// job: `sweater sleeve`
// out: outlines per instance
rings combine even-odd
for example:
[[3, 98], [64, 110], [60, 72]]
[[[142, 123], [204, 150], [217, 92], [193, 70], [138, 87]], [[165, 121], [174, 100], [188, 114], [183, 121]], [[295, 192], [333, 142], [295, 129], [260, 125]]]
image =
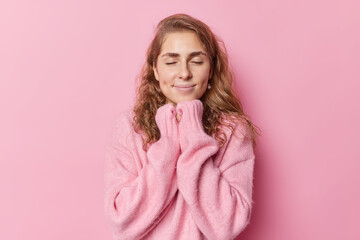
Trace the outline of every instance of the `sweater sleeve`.
[[232, 135], [228, 138], [226, 148], [219, 167], [214, 164], [213, 156], [218, 152], [219, 148], [216, 140], [205, 133], [202, 124], [202, 116], [203, 106], [200, 100], [183, 101], [177, 105], [177, 111], [180, 111], [181, 119], [179, 125], [180, 144], [182, 152], [177, 163], [177, 176], [178, 188], [185, 200], [193, 218], [201, 232], [209, 239], [224, 240], [233, 239], [242, 232], [250, 220], [252, 201], [252, 186], [254, 159], [255, 159], [251, 142], [249, 138], [238, 138], [238, 133], [245, 128], [241, 125], [236, 125], [235, 130], [237, 136]]
[[[156, 122], [159, 128], [161, 136], [159, 140], [151, 145], [146, 154], [148, 159], [136, 159], [138, 156], [131, 151], [136, 147], [132, 137], [134, 133], [128, 120], [124, 122], [123, 118], [119, 118], [117, 125], [113, 132], [113, 136], [110, 146], [107, 150], [104, 167], [104, 183], [105, 211], [107, 219], [110, 223], [114, 239], [140, 239], [156, 226], [160, 220], [164, 217], [172, 202], [177, 191], [176, 174], [175, 169], [177, 159], [180, 153], [177, 122], [175, 116], [175, 107], [169, 104], [158, 108], [156, 115]], [[140, 164], [145, 163], [138, 172], [136, 165]]]

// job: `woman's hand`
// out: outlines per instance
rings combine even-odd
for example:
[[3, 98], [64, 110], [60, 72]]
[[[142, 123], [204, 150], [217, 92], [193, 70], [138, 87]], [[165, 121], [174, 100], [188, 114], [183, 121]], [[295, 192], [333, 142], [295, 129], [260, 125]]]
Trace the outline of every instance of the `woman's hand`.
[[177, 111], [176, 116], [177, 121], [179, 124], [181, 117], [181, 116]]
[[155, 120], [160, 132], [161, 137], [162, 136], [170, 136], [176, 138], [178, 138], [178, 124], [175, 117], [176, 111], [176, 107], [172, 104], [166, 104], [158, 108], [155, 116]]

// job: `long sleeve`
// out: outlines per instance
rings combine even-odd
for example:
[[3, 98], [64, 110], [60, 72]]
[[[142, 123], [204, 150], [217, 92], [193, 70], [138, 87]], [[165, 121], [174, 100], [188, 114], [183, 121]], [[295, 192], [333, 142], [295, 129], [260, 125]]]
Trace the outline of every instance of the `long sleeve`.
[[156, 115], [156, 122], [159, 128], [161, 136], [159, 140], [151, 145], [146, 154], [147, 158], [140, 171], [138, 171], [136, 166], [140, 161], [131, 149], [136, 147], [132, 139], [133, 131], [130, 124], [123, 118], [119, 118], [115, 129], [113, 132], [112, 143], [107, 152], [104, 167], [104, 198], [105, 212], [112, 228], [112, 232], [114, 239], [140, 239], [153, 229], [164, 216], [169, 208], [177, 191], [176, 174], [175, 168], [178, 157], [180, 153], [180, 147], [178, 139], [178, 128], [175, 116], [175, 107], [170, 104], [166, 104], [158, 109]]
[[[220, 166], [215, 166], [213, 157], [218, 152], [219, 148], [216, 140], [205, 133], [202, 124], [202, 120], [203, 106], [200, 100], [183, 101], [177, 105], [176, 110], [180, 112], [181, 118], [179, 125], [180, 144], [182, 152], [177, 163], [177, 181], [179, 190], [188, 206], [192, 216], [197, 226], [207, 239], [225, 240], [234, 239], [245, 227], [248, 223], [251, 215], [253, 168], [255, 159], [251, 141], [247, 138], [239, 138], [231, 135], [224, 153], [221, 160]], [[240, 131], [245, 132], [242, 125], [236, 125], [235, 131], [238, 136]]]

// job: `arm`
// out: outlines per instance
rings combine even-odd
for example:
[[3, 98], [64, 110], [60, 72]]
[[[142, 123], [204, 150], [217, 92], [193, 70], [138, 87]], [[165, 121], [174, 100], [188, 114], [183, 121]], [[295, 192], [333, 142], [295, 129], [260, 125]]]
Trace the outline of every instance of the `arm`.
[[[203, 106], [201, 100], [183, 101], [176, 106], [181, 115], [179, 126], [180, 143], [182, 152], [177, 163], [177, 177], [178, 187], [188, 206], [192, 216], [198, 227], [205, 236], [209, 239], [226, 240], [235, 238], [245, 227], [248, 223], [251, 215], [253, 170], [254, 160], [254, 155], [251, 141], [248, 139], [239, 139], [232, 135], [229, 137], [227, 146], [219, 167], [215, 165], [212, 156], [218, 152], [219, 148], [216, 140], [204, 132], [202, 125], [202, 118]], [[238, 132], [242, 128], [241, 125], [237, 125], [234, 132]]]
[[147, 160], [142, 167], [141, 171], [137, 172], [134, 158], [137, 156], [131, 153], [130, 149], [136, 147], [133, 141], [127, 141], [127, 137], [130, 137], [127, 132], [130, 124], [126, 125], [120, 120], [113, 134], [113, 138], [112, 143], [107, 152], [104, 170], [105, 184], [105, 209], [106, 215], [112, 226], [114, 239], [140, 239], [156, 226], [159, 221], [163, 218], [171, 204], [177, 189], [175, 168], [177, 159], [180, 153], [180, 148], [178, 140], [178, 131], [177, 122], [175, 118], [175, 107], [170, 104], [166, 104], [158, 109], [155, 119], [160, 131], [161, 136], [159, 140], [151, 145], [147, 152]]

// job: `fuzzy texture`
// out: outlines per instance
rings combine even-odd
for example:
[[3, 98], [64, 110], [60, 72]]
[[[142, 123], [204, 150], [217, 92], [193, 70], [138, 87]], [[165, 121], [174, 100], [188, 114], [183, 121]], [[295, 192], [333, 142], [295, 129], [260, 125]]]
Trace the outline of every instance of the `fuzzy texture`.
[[[239, 123], [235, 125], [234, 134], [229, 129], [223, 128], [227, 136], [227, 141], [221, 148], [214, 138], [205, 133], [201, 122], [203, 110], [203, 106], [201, 100], [191, 100], [178, 103], [176, 107], [171, 104], [164, 105], [157, 110], [155, 119], [161, 135], [160, 139], [151, 145], [146, 153], [142, 148], [142, 136], [134, 131], [131, 124], [133, 115], [132, 111], [126, 110], [117, 117], [110, 144], [107, 148], [104, 169], [104, 204], [106, 216], [112, 229], [113, 238], [117, 240], [123, 239], [136, 240], [145, 239], [194, 240], [203, 239], [228, 240], [236, 238], [244, 229], [250, 221], [252, 205], [253, 173], [255, 156], [250, 138], [243, 138], [250, 134], [247, 126]], [[178, 112], [181, 117], [180, 123], [175, 119]]]

